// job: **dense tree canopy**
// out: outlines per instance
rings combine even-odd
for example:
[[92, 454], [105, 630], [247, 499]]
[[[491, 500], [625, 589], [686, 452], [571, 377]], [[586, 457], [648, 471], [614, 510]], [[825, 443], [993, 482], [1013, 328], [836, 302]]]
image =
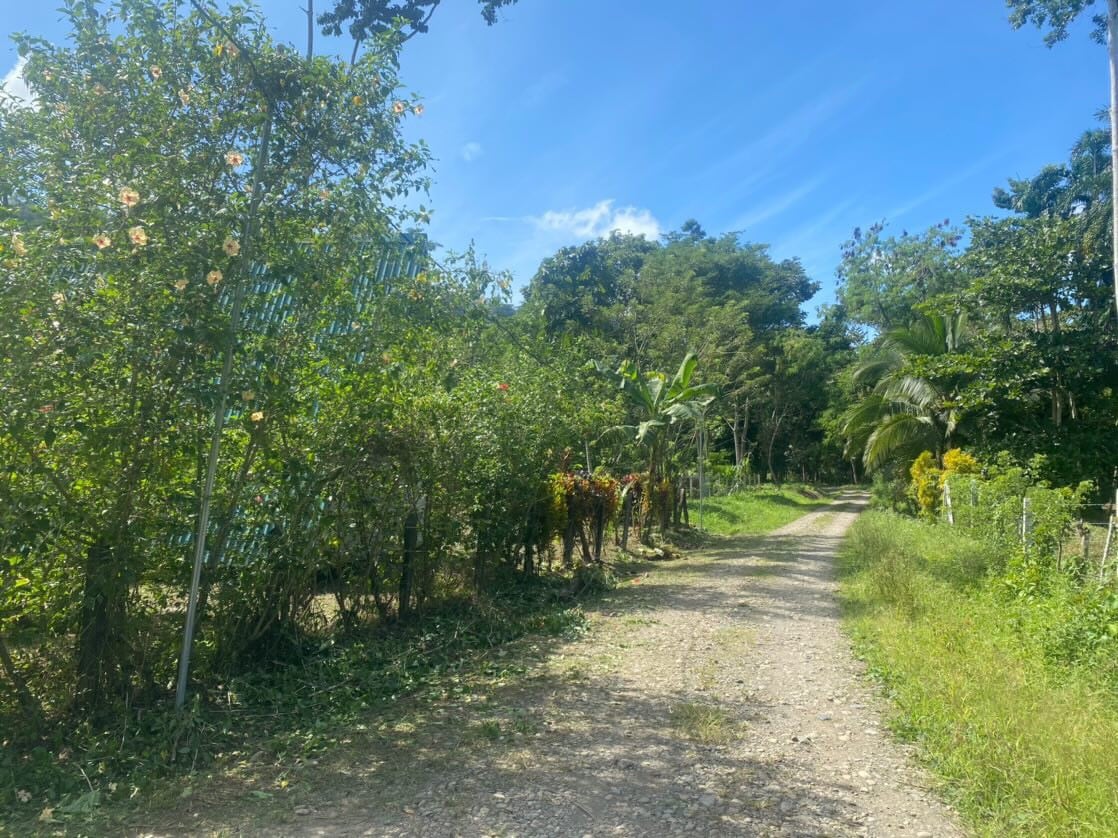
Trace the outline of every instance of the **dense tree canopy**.
[[818, 289], [797, 260], [773, 261], [764, 245], [743, 242], [734, 234], [713, 238], [695, 221], [688, 221], [680, 231], [667, 234], [661, 243], [619, 234], [563, 250], [544, 261], [526, 291], [521, 321], [538, 323], [553, 340], [582, 340], [587, 350], [612, 359], [629, 359], [647, 369], [674, 368], [682, 350], [694, 351], [703, 379], [719, 387], [720, 397], [710, 416], [719, 420], [714, 449], [738, 469], [759, 469], [781, 476], [792, 466], [815, 475], [822, 468], [837, 470], [842, 460], [821, 457], [822, 432], [814, 423], [813, 407], [825, 401], [825, 382], [850, 340], [825, 352], [817, 330], [806, 328], [802, 307]]
[[[887, 360], [888, 375], [879, 379], [867, 373], [874, 368], [885, 374], [876, 358], [855, 381], [873, 389], [851, 407], [846, 426], [849, 447], [863, 452], [867, 466], [884, 467], [892, 457], [910, 458], [919, 438], [926, 449], [941, 454], [955, 437], [991, 454], [1005, 448], [1024, 459], [1038, 452], [1048, 455], [1048, 467], [1062, 483], [1092, 477], [1100, 487], [1110, 485], [1118, 456], [1114, 421], [1118, 383], [1118, 350], [1110, 282], [1110, 142], [1105, 132], [1089, 131], [1074, 146], [1068, 164], [1047, 166], [1033, 178], [1012, 181], [994, 191], [994, 205], [1014, 213], [1008, 217], [970, 219], [968, 246], [959, 252], [957, 232], [947, 239], [941, 226], [922, 236], [880, 241], [875, 227], [869, 236], [856, 237], [844, 253], [840, 297], [858, 320], [883, 331], [876, 344]], [[899, 337], [934, 323], [950, 324], [966, 317], [966, 342], [941, 340], [924, 348]], [[919, 277], [933, 278], [932, 288], [921, 287]], [[963, 332], [938, 329], [946, 337]]]

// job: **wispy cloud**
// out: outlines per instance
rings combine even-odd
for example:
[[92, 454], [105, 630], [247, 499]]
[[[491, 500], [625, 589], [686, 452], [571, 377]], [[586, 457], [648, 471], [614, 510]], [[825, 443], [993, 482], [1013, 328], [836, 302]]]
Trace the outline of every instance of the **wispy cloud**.
[[783, 213], [801, 201], [817, 189], [823, 183], [823, 178], [815, 178], [787, 192], [777, 196], [766, 203], [754, 208], [737, 218], [730, 226], [731, 230], [745, 231]]
[[467, 162], [472, 162], [482, 156], [483, 152], [483, 147], [479, 142], [471, 141], [464, 144], [460, 150], [460, 156]]
[[555, 70], [549, 72], [528, 86], [521, 99], [522, 105], [527, 108], [533, 108], [543, 103], [568, 82], [566, 76]]
[[840, 202], [802, 224], [790, 230], [778, 240], [773, 242], [773, 249], [780, 252], [799, 253], [820, 245], [821, 240], [826, 240], [826, 245], [837, 252], [838, 241], [830, 241], [845, 234], [842, 228], [844, 216], [848, 221], [852, 210], [857, 203], [857, 198], [851, 198]]
[[479, 220], [487, 223], [523, 225], [527, 230], [504, 238], [513, 246], [494, 257], [494, 263], [502, 269], [508, 270], [522, 283], [532, 276], [543, 259], [555, 253], [559, 248], [592, 239], [609, 236], [612, 232], [644, 237], [655, 242], [662, 234], [665, 228], [650, 210], [630, 205], [618, 207], [613, 199], [604, 199], [588, 207], [560, 210], [549, 210], [538, 215], [508, 216], [487, 216]]
[[0, 83], [0, 89], [3, 93], [29, 104], [34, 103], [34, 97], [23, 76], [23, 71], [26, 64], [26, 57], [20, 57], [15, 64], [5, 75]]
[[661, 236], [662, 226], [649, 210], [630, 206], [614, 209], [614, 199], [605, 199], [587, 208], [557, 211], [552, 209], [530, 219], [539, 230], [581, 239], [597, 238], [615, 231], [648, 238], [653, 240]]
[[943, 195], [947, 194], [976, 175], [988, 169], [994, 163], [1003, 158], [1013, 150], [1010, 148], [1002, 148], [980, 159], [971, 165], [940, 181], [934, 186], [904, 203], [894, 207], [884, 214], [887, 220], [895, 220], [930, 202]]
[[627, 208], [616, 211], [608, 232], [616, 231], [625, 234], [644, 237], [653, 242], [660, 237], [663, 231], [659, 222], [648, 209]]
[[827, 92], [802, 106], [758, 136], [746, 142], [729, 155], [717, 160], [697, 173], [696, 178], [703, 179], [720, 176], [748, 167], [749, 173], [744, 180], [738, 178], [737, 186], [748, 186], [764, 177], [777, 159], [783, 158], [819, 135], [818, 131], [837, 126], [836, 118], [864, 89], [869, 80], [863, 79]]

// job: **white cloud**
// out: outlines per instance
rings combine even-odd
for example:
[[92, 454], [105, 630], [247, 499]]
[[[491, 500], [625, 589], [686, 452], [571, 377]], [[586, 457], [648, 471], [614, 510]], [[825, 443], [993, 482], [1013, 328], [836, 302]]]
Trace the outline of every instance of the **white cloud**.
[[627, 207], [615, 213], [610, 231], [615, 231], [634, 236], [643, 236], [651, 241], [658, 239], [663, 232], [659, 223], [649, 210], [632, 207]]
[[23, 70], [26, 64], [26, 58], [21, 56], [0, 82], [0, 91], [25, 103], [33, 103], [34, 98], [23, 76]]
[[479, 142], [471, 141], [462, 146], [460, 152], [461, 158], [467, 162], [472, 162], [482, 156], [483, 152], [483, 147]]
[[550, 210], [539, 216], [531, 219], [540, 230], [586, 239], [605, 236], [615, 231], [648, 238], [653, 241], [661, 235], [662, 227], [650, 211], [632, 206], [615, 209], [613, 199], [605, 199], [590, 207], [583, 209], [558, 211]]
[[534, 219], [538, 227], [545, 230], [565, 233], [584, 238], [596, 237], [601, 226], [611, 214], [612, 200], [604, 200], [587, 209], [559, 211], [551, 210]]

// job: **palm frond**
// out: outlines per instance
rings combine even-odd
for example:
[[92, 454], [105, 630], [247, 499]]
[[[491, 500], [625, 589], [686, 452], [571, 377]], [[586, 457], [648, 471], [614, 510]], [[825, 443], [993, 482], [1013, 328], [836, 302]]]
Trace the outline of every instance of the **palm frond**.
[[905, 457], [914, 456], [921, 451], [935, 448], [941, 437], [930, 418], [906, 413], [895, 413], [879, 423], [867, 441], [864, 456], [864, 462], [867, 469], [873, 471], [897, 457]]
[[918, 411], [922, 412], [934, 410], [943, 402], [943, 395], [933, 383], [925, 378], [913, 376], [901, 376], [882, 381], [877, 391], [882, 398], [895, 404], [908, 412]]
[[882, 340], [882, 347], [903, 356], [912, 355], [942, 355], [946, 350], [946, 328], [942, 317], [936, 316], [922, 318], [909, 326], [894, 329], [886, 333]]
[[689, 384], [698, 363], [698, 358], [695, 352], [689, 351], [684, 358], [671, 382], [670, 389], [674, 391], [686, 388]]
[[895, 352], [882, 351], [874, 357], [862, 363], [854, 369], [852, 380], [855, 385], [863, 386], [875, 384], [900, 367], [903, 362], [903, 358]]

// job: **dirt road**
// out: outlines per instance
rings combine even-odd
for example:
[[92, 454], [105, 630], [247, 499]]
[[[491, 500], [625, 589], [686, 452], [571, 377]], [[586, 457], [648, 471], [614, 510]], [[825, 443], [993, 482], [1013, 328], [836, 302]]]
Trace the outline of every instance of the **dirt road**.
[[[946, 836], [963, 834], [954, 815], [928, 791], [928, 779], [882, 728], [882, 703], [865, 681], [841, 631], [831, 562], [840, 539], [865, 500], [852, 494], [768, 536], [736, 539], [691, 559], [667, 563], [627, 583], [594, 611], [592, 632], [577, 640], [537, 650], [527, 674], [507, 689], [436, 708], [421, 720], [297, 772], [303, 791], [294, 809], [218, 826], [223, 831], [332, 836], [522, 836], [811, 835]], [[217, 826], [203, 812], [197, 824], [203, 831]]]

